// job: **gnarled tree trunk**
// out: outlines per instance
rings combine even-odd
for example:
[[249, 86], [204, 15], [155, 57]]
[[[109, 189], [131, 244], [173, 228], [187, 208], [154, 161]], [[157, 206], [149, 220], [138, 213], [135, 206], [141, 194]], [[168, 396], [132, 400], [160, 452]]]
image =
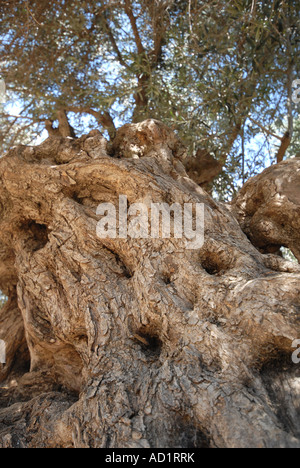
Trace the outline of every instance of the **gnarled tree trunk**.
[[[286, 203], [286, 225], [281, 227], [281, 235], [290, 233], [290, 209], [299, 210], [299, 183], [292, 188], [284, 183], [274, 193], [274, 204], [267, 205], [262, 197], [260, 178], [251, 181], [231, 207], [216, 203], [186, 175], [184, 165], [185, 151], [173, 132], [160, 123], [153, 120], [121, 128], [109, 149], [104, 138], [96, 131], [76, 140], [59, 137], [50, 138], [39, 147], [16, 147], [0, 160], [0, 288], [11, 298], [0, 314], [0, 338], [6, 342], [7, 360], [1, 371], [0, 447], [300, 447], [299, 365], [292, 363], [293, 341], [300, 337], [299, 317], [300, 303], [300, 267], [273, 254], [260, 252], [249, 240], [238, 224], [237, 218], [248, 235], [260, 248], [269, 242], [249, 220], [261, 206], [271, 221], [279, 203]], [[205, 203], [205, 240], [202, 248], [187, 250], [182, 239], [111, 239], [100, 239], [96, 233], [98, 204], [110, 202], [118, 206], [119, 195], [127, 195], [129, 205], [137, 202], [198, 203]], [[279, 181], [289, 172], [299, 173], [300, 161], [291, 161], [270, 169], [265, 177], [270, 181], [279, 170]], [[290, 246], [297, 255], [299, 247], [299, 230], [294, 229]], [[269, 244], [286, 244], [278, 238]]]

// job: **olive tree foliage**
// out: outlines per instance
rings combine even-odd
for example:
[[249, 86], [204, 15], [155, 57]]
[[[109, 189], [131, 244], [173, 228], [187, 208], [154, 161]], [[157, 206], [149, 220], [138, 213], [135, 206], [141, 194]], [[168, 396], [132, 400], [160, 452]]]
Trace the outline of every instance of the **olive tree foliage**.
[[117, 127], [124, 123], [141, 121], [147, 118], [156, 118], [173, 127], [188, 147], [190, 155], [199, 158], [209, 154], [211, 164], [215, 159], [217, 169], [206, 183], [211, 189], [214, 178], [214, 193], [223, 198], [233, 196], [240, 183], [275, 161], [286, 157], [288, 149], [297, 138], [299, 128], [293, 124], [299, 108], [291, 99], [293, 83], [299, 75], [299, 2], [291, 0], [105, 0], [65, 1], [16, 0], [1, 2], [1, 52], [0, 73], [7, 85], [7, 101], [1, 111], [1, 133], [2, 151], [18, 143], [29, 143], [42, 133], [46, 122], [52, 121], [55, 129], [58, 112], [65, 111], [78, 136], [88, 129], [97, 126], [112, 139]]

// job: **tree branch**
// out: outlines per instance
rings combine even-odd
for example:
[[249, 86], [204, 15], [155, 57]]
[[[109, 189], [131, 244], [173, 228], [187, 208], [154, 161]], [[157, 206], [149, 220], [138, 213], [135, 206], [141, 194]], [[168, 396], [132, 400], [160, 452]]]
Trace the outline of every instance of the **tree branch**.
[[138, 29], [137, 25], [136, 18], [133, 13], [132, 7], [131, 0], [124, 0], [125, 8], [125, 12], [128, 17], [129, 18], [133, 33], [134, 33], [135, 41], [137, 48], [138, 53], [144, 56], [146, 52], [141, 39]]
[[70, 124], [67, 115], [66, 111], [64, 109], [62, 110], [57, 111], [57, 116], [59, 123], [59, 130], [60, 134], [64, 137], [67, 137], [76, 138], [75, 132], [73, 128]]
[[29, 120], [30, 120], [32, 124], [37, 123], [45, 122], [44, 121], [44, 119], [34, 119], [27, 116], [18, 115], [4, 114], [0, 114], [5, 118], [11, 118], [15, 119], [15, 123], [18, 119]]
[[25, 5], [27, 12], [38, 26], [43, 27], [43, 24], [39, 23], [35, 17], [31, 12], [29, 8], [28, 0], [25, 3]]
[[239, 120], [234, 127], [228, 136], [226, 140], [226, 142], [224, 146], [224, 150], [219, 160], [222, 164], [222, 170], [224, 166], [236, 140], [240, 134], [241, 132], [242, 126], [244, 122], [240, 120]]
[[251, 122], [259, 127], [262, 131], [268, 135], [278, 139], [278, 140], [282, 141], [282, 137], [279, 136], [275, 134], [265, 127], [260, 123], [249, 116], [250, 117], [248, 117]]
[[291, 142], [291, 137], [289, 131], [287, 131], [282, 138], [280, 147], [276, 156], [277, 163], [279, 163], [283, 160], [287, 150]]
[[208, 192], [211, 190], [211, 184], [215, 178], [221, 174], [227, 159], [237, 138], [241, 134], [242, 124], [244, 124], [240, 121], [236, 123], [236, 124], [228, 136], [227, 135], [226, 145], [224, 145], [224, 150], [218, 160], [213, 157], [206, 149], [198, 149], [195, 157], [189, 157], [186, 161], [185, 165], [188, 175], [198, 184]]
[[257, 6], [257, 0], [252, 0], [252, 3], [250, 15], [252, 20], [253, 20], [256, 14]]
[[93, 116], [102, 127], [107, 130], [111, 139], [113, 139], [115, 135], [116, 131], [116, 129], [115, 125], [111, 116], [107, 111], [103, 113], [100, 112], [88, 107], [73, 106], [69, 106], [66, 110], [70, 112], [78, 113], [82, 114], [85, 113]]
[[123, 57], [115, 39], [111, 28], [108, 21], [107, 16], [105, 11], [103, 15], [104, 17], [105, 28], [109, 39], [113, 49], [117, 56], [119, 63], [123, 66], [127, 68], [129, 68], [128, 64], [126, 62]]
[[157, 64], [160, 60], [162, 55], [162, 48], [164, 44], [165, 40], [166, 25], [165, 21], [166, 11], [167, 5], [163, 2], [161, 2], [158, 7], [156, 4], [152, 5], [151, 3], [151, 8], [149, 8], [149, 12], [152, 20], [153, 35], [154, 47], [150, 54], [151, 56], [151, 67], [155, 68]]
[[277, 164], [278, 163], [282, 161], [289, 146], [291, 142], [291, 135], [289, 130], [285, 133], [283, 137], [281, 137], [275, 134], [266, 128], [261, 124], [249, 116], [249, 120], [260, 128], [268, 135], [278, 139], [281, 143], [276, 157]]
[[290, 38], [291, 31], [290, 26], [289, 20], [286, 16], [284, 23], [285, 23], [286, 37], [286, 50], [289, 61], [287, 72], [287, 103], [288, 125], [288, 130], [284, 135], [278, 152], [276, 158], [278, 164], [283, 160], [287, 150], [292, 140], [294, 128], [293, 109], [292, 97], [293, 91], [293, 78], [294, 64], [292, 48]]

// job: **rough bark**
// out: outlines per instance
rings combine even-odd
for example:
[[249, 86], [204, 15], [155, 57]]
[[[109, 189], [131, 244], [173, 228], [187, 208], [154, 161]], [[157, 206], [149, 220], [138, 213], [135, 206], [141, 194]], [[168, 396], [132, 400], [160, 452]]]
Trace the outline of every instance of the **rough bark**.
[[61, 137], [65, 137], [76, 138], [75, 132], [73, 127], [70, 124], [65, 110], [60, 110], [58, 111], [57, 112], [57, 116], [59, 124], [58, 128], [53, 127], [53, 121], [49, 119], [45, 121], [45, 127], [48, 132], [49, 136], [54, 137], [56, 136]]
[[237, 218], [243, 230], [250, 239], [252, 243], [256, 246], [263, 252], [276, 252], [283, 246], [288, 248], [292, 251], [296, 258], [300, 261], [300, 182], [299, 174], [300, 170], [300, 160], [296, 158], [281, 163], [267, 169], [260, 175], [248, 181], [238, 195], [232, 204], [233, 212]]
[[205, 189], [217, 176], [221, 173], [224, 166], [224, 162], [218, 161], [209, 153], [205, 150], [198, 150], [195, 157], [191, 157], [187, 159], [185, 166], [188, 176], [198, 184]]
[[281, 140], [281, 144], [279, 148], [278, 152], [276, 156], [277, 163], [278, 163], [282, 162], [287, 151], [290, 145], [292, 140], [291, 135], [289, 131], [287, 131], [284, 135]]
[[[24, 365], [18, 368], [12, 364], [13, 356], [9, 357], [10, 375], [1, 374], [0, 447], [300, 447], [299, 367], [291, 362], [293, 340], [299, 337], [300, 267], [272, 254], [262, 254], [250, 242], [227, 207], [216, 203], [187, 176], [183, 166], [185, 151], [173, 132], [159, 122], [149, 121], [122, 128], [110, 148], [100, 133], [95, 131], [80, 139], [50, 138], [40, 146], [14, 148], [0, 160], [0, 272], [0, 288], [11, 296], [11, 305], [1, 312], [1, 325], [14, 313], [18, 339], [16, 343], [8, 321], [6, 339], [10, 349]], [[205, 203], [205, 243], [200, 250], [187, 250], [182, 239], [99, 239], [96, 234], [97, 206], [103, 202], [118, 203], [118, 195], [127, 195], [128, 202]], [[280, 167], [282, 179], [290, 169], [289, 162]], [[26, 373], [27, 347], [30, 354], [30, 372]], [[275, 167], [268, 172], [270, 177], [279, 169]]]

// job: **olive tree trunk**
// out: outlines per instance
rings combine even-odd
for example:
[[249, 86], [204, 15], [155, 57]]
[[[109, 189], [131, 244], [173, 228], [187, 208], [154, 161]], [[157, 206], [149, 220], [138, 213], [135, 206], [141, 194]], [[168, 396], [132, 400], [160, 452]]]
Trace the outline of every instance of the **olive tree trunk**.
[[[15, 147], [0, 160], [0, 288], [10, 299], [0, 313], [0, 338], [6, 344], [6, 364], [0, 367], [0, 447], [152, 448], [223, 447], [300, 447], [299, 365], [292, 361], [294, 340], [300, 339], [300, 266], [270, 252], [269, 247], [289, 246], [299, 259], [300, 160], [293, 160], [273, 167], [248, 183], [231, 206], [215, 202], [185, 172], [185, 150], [175, 134], [161, 123], [152, 120], [122, 127], [110, 146], [97, 130], [79, 139], [51, 137], [39, 147]], [[204, 244], [195, 249], [188, 249], [184, 238], [100, 238], [97, 234], [97, 207], [104, 202], [118, 207], [120, 196], [127, 197], [129, 207], [136, 203], [205, 204]]]

